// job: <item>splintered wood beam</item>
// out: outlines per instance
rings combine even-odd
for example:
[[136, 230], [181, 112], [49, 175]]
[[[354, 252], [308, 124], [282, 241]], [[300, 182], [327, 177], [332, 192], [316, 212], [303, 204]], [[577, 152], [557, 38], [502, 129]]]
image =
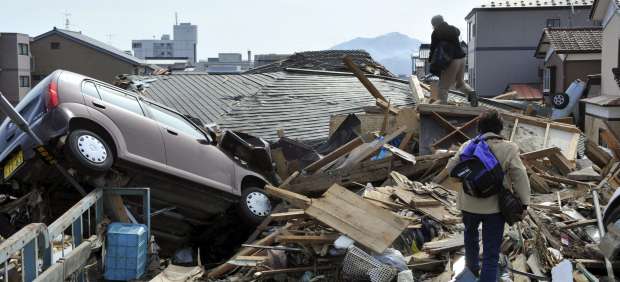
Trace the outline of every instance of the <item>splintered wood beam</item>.
[[355, 64], [350, 56], [346, 56], [342, 59], [344, 63], [347, 67], [358, 79], [370, 93], [374, 97], [383, 101], [387, 102], [387, 100], [372, 83], [366, 76]]
[[311, 174], [331, 162], [350, 152], [354, 149], [363, 144], [365, 139], [369, 139], [371, 137], [368, 135], [363, 135], [365, 136], [360, 136], [356, 138], [328, 154], [311, 164], [304, 168], [306, 172]]
[[293, 205], [300, 208], [304, 208], [308, 207], [311, 203], [311, 199], [303, 195], [269, 185], [266, 185], [265, 188], [267, 193], [271, 195], [287, 201]]
[[332, 243], [341, 235], [337, 234], [330, 234], [326, 235], [282, 235], [276, 236], [276, 243], [297, 243], [304, 244], [302, 243], [311, 244], [319, 244]]
[[387, 110], [389, 110], [390, 113], [397, 115], [400, 111], [394, 107], [389, 104], [391, 103], [387, 102], [386, 102], [380, 99], [376, 99], [376, 105], [381, 108]]

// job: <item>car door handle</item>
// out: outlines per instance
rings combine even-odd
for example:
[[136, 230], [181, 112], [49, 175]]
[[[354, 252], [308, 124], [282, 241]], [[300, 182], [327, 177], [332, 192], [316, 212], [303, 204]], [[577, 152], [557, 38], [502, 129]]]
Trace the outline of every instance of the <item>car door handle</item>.
[[96, 107], [103, 109], [107, 108], [103, 105], [96, 102], [92, 102], [92, 104]]
[[174, 135], [178, 135], [178, 133], [169, 129], [167, 129], [167, 132], [170, 134]]

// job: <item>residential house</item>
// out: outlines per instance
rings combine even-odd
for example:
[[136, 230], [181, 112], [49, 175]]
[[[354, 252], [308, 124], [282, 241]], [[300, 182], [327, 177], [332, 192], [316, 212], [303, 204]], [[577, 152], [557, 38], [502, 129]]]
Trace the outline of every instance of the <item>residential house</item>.
[[508, 84], [515, 83], [540, 83], [539, 60], [531, 55], [536, 50], [541, 31], [546, 27], [569, 27], [592, 26], [588, 13], [593, 0], [511, 0], [509, 1], [488, 1], [472, 10], [465, 18], [467, 22], [467, 31], [462, 31], [461, 36], [467, 36], [468, 46], [468, 70], [470, 84], [478, 91], [481, 96], [494, 96], [502, 93]]
[[537, 49], [535, 53], [535, 58], [542, 59], [543, 79], [543, 93], [546, 95], [552, 95], [558, 93], [563, 93], [574, 80], [579, 79], [585, 82], [588, 75], [599, 73], [601, 68], [601, 51], [602, 27], [593, 27], [561, 28], [545, 28], [542, 33]]
[[13, 33], [0, 33], [0, 90], [3, 94], [11, 103], [15, 104], [28, 93], [31, 87], [31, 75], [30, 77], [31, 67], [30, 38], [27, 34]]
[[618, 80], [620, 64], [620, 3], [616, 0], [595, 0], [590, 13], [590, 18], [596, 23], [602, 25], [602, 45], [600, 76], [601, 77], [600, 96], [596, 97], [592, 97], [582, 100], [585, 104], [586, 115], [585, 122], [585, 131], [590, 140], [599, 144], [603, 144], [600, 136], [602, 131], [607, 130], [613, 130], [616, 134], [620, 133], [620, 84]]
[[412, 56], [412, 62], [413, 70], [412, 74], [416, 75], [418, 78], [422, 78], [428, 74], [430, 70], [430, 64], [428, 60], [430, 55], [430, 44], [420, 44], [420, 46], [417, 55]]
[[95, 78], [107, 82], [113, 82], [116, 75], [123, 74], [145, 74], [151, 69], [145, 65], [144, 61], [114, 47], [87, 36], [79, 32], [55, 28], [50, 31], [35, 37], [31, 43], [31, 51], [34, 58], [34, 67], [32, 71], [32, 75], [34, 82], [39, 81], [49, 74], [58, 69], [64, 69]]
[[132, 40], [132, 49], [135, 56], [142, 59], [165, 59], [184, 60], [193, 66], [197, 61], [197, 54], [196, 50], [197, 42], [197, 26], [190, 23], [181, 23], [173, 25], [173, 38], [171, 39], [169, 34], [163, 34], [159, 40], [155, 39]]

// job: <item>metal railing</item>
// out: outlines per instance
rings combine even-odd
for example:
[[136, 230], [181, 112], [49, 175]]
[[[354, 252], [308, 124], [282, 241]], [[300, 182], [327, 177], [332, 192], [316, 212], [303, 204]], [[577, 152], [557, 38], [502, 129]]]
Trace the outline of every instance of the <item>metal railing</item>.
[[[48, 227], [42, 223], [32, 223], [23, 228], [0, 244], [0, 266], [3, 266], [3, 276], [5, 282], [8, 282], [8, 276], [11, 266], [9, 262], [12, 255], [21, 251], [21, 271], [22, 281], [34, 281], [40, 274], [39, 269], [41, 273], [57, 262], [53, 260], [53, 240], [60, 236], [62, 243], [61, 260], [68, 258], [64, 251], [64, 234], [67, 229], [71, 227], [72, 241], [72, 253], [78, 250], [84, 240], [85, 232], [89, 238], [96, 231], [96, 227], [101, 221], [103, 217], [103, 203], [102, 199], [103, 193], [103, 189], [96, 189], [87, 195], [61, 216]], [[95, 225], [92, 225], [91, 209], [95, 212], [94, 221]], [[69, 274], [63, 270], [64, 275], [69, 275], [79, 269], [73, 269]], [[86, 233], [83, 227], [86, 220]], [[85, 242], [90, 247], [90, 242]]]

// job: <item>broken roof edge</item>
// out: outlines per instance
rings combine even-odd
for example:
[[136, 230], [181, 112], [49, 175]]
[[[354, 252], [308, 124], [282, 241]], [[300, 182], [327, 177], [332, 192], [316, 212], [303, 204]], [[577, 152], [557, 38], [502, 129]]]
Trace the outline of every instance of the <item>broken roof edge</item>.
[[[330, 71], [310, 69], [296, 68], [285, 68], [284, 71], [287, 72], [305, 74], [327, 75], [342, 76], [354, 76], [353, 72], [348, 72]], [[373, 78], [388, 80], [408, 84], [409, 82], [405, 80], [394, 77], [385, 76], [372, 74], [366, 74], [365, 73], [366, 77]], [[268, 73], [263, 73], [266, 74]]]

